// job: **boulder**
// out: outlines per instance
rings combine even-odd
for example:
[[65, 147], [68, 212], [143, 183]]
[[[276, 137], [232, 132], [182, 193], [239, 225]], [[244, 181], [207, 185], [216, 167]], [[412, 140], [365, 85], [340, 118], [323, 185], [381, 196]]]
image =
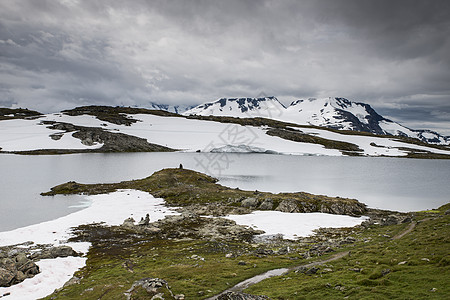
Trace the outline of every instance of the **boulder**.
[[256, 198], [253, 197], [249, 197], [249, 198], [244, 199], [241, 204], [241, 206], [248, 208], [255, 208], [257, 207], [259, 202]]
[[7, 269], [0, 267], [0, 287], [5, 287], [10, 286], [14, 278], [16, 277], [17, 273], [18, 272], [13, 272]]
[[29, 260], [26, 255], [25, 253], [20, 253], [15, 257], [16, 263], [16, 265], [20, 266], [23, 265], [29, 261]]
[[262, 295], [261, 296], [257, 295], [253, 295], [240, 292], [227, 292], [223, 294], [222, 294], [217, 297], [217, 300], [263, 300], [270, 299], [266, 296]]
[[260, 204], [259, 209], [262, 210], [272, 210], [274, 204], [272, 199], [266, 199]]
[[53, 258], [61, 257], [76, 256], [79, 254], [73, 250], [70, 246], [59, 246], [57, 247], [53, 247], [50, 249], [50, 253]]
[[142, 218], [141, 219], [138, 224], [138, 225], [143, 226], [148, 225], [150, 222], [150, 218], [148, 213], [147, 213], [145, 218], [146, 219]]
[[296, 213], [301, 212], [297, 204], [297, 201], [293, 199], [286, 199], [281, 202], [275, 210], [278, 211], [292, 213]]
[[34, 262], [30, 261], [28, 261], [28, 262], [18, 268], [18, 271], [20, 271], [28, 277], [32, 277], [35, 275], [39, 273], [39, 268]]
[[125, 219], [123, 223], [122, 222], [122, 226], [128, 227], [132, 227], [135, 226], [135, 221], [132, 217], [128, 217], [130, 218]]
[[21, 271], [18, 271], [15, 277], [16, 282], [21, 282], [25, 280], [26, 278], [27, 280], [27, 276]]
[[17, 271], [16, 264], [16, 263], [13, 259], [9, 258], [5, 258], [0, 260], [0, 267], [2, 268], [10, 271], [13, 272]]
[[132, 284], [131, 288], [124, 293], [127, 299], [131, 299], [134, 291], [140, 287], [146, 291], [148, 295], [148, 299], [165, 299], [161, 296], [165, 294], [161, 292], [165, 290], [167, 291], [174, 297], [172, 292], [168, 284], [165, 280], [158, 278], [143, 278], [136, 281]]

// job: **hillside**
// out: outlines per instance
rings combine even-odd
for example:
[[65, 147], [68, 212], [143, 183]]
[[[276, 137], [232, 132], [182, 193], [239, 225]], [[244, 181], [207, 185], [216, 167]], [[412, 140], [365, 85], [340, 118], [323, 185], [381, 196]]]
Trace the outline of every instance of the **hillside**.
[[[185, 116], [160, 110], [136, 108], [95, 106], [87, 106], [52, 114], [38, 116], [31, 119], [13, 119], [0, 121], [0, 150], [4, 153], [31, 154], [55, 154], [91, 152], [139, 152], [160, 151], [264, 153], [276, 154], [340, 156], [344, 155], [359, 156], [382, 156], [428, 158], [449, 158], [450, 150], [445, 146], [429, 145], [418, 140], [354, 131], [346, 131], [308, 125], [306, 126], [259, 117], [245, 118], [206, 116]], [[269, 103], [278, 103], [272, 99]]]
[[389, 135], [413, 138], [427, 143], [443, 145], [450, 145], [450, 138], [429, 130], [413, 130], [399, 124], [383, 117], [376, 112], [370, 105], [358, 102], [353, 102], [344, 98], [310, 98], [306, 100], [297, 100], [293, 102], [287, 107], [280, 103], [276, 97], [265, 97], [263, 98], [222, 98], [216, 101], [202, 104], [183, 113], [185, 115], [214, 116], [228, 116], [244, 118], [255, 117], [264, 117], [297, 124], [324, 127], [341, 130], [347, 130], [372, 133], [378, 135]]

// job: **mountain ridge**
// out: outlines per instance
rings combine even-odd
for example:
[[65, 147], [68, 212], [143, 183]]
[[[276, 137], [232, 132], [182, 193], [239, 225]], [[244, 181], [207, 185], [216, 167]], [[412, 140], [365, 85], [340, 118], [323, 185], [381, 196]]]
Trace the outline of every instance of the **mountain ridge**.
[[364, 132], [368, 132], [379, 135], [387, 135], [407, 137], [417, 139], [426, 143], [442, 145], [450, 145], [450, 137], [442, 135], [432, 130], [414, 130], [386, 118], [377, 113], [369, 104], [351, 101], [343, 97], [312, 98], [295, 100], [287, 107], [280, 102], [275, 96], [270, 97], [244, 98], [220, 98], [216, 101], [204, 103], [182, 113], [183, 115], [218, 116], [245, 117], [262, 117], [295, 123], [301, 125], [310, 125], [324, 127], [341, 130], [347, 130]]

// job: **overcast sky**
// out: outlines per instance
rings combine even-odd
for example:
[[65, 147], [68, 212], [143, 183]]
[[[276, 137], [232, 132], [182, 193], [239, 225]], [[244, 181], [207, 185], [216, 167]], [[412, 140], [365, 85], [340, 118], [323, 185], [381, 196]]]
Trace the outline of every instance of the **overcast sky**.
[[26, 107], [47, 113], [82, 105], [134, 105], [145, 107], [150, 102], [170, 104], [197, 104], [223, 97], [253, 97], [262, 93], [276, 96], [284, 103], [311, 97], [342, 97], [372, 105], [380, 114], [413, 128], [430, 128], [450, 136], [450, 0], [387, 0], [235, 1], [154, 1], [0, 0], [0, 106]]

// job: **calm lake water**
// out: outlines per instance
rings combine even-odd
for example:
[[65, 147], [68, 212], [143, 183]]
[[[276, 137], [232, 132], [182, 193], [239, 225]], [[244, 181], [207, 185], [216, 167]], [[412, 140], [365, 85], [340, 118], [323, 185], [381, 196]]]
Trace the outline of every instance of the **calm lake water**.
[[411, 211], [435, 208], [450, 201], [450, 160], [425, 160], [388, 158], [289, 156], [258, 154], [200, 153], [123, 153], [119, 154], [84, 154], [53, 156], [34, 156], [0, 155], [0, 231], [5, 231], [57, 218], [86, 207], [85, 199], [81, 196], [40, 197], [40, 193], [48, 190], [53, 186], [72, 180], [84, 183], [115, 182], [146, 177], [158, 170], [169, 167], [178, 167], [181, 162], [185, 168], [197, 170], [218, 177], [221, 184], [242, 189], [276, 192], [287, 192], [302, 191], [318, 194], [355, 198], [371, 207], [402, 211]]

